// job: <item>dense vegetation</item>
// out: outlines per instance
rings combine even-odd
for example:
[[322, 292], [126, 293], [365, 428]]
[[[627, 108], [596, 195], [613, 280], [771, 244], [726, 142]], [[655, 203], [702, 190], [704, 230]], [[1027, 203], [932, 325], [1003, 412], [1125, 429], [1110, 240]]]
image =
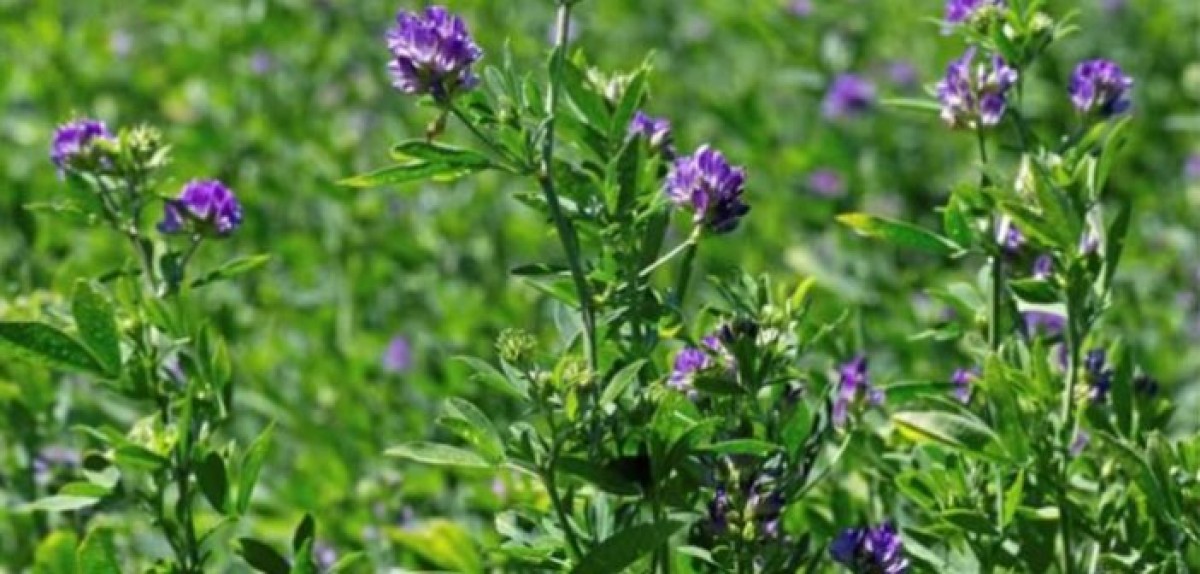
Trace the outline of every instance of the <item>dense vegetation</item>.
[[1187, 0], [844, 0], [453, 1], [443, 8], [378, 1], [0, 1], [3, 193], [0, 208], [0, 571], [28, 572], [765, 572], [1190, 572], [1200, 568], [1200, 373], [1196, 205], [1200, 190], [1200, 4]]

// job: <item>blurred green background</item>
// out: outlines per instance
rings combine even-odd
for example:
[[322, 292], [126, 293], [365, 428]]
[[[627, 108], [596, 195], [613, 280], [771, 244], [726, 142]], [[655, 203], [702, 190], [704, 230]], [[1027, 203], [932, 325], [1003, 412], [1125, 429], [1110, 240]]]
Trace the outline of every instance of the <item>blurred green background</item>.
[[[499, 330], [518, 326], [547, 337], [555, 320], [537, 291], [506, 276], [514, 265], [559, 257], [550, 228], [511, 199], [512, 181], [492, 174], [446, 186], [417, 186], [362, 192], [339, 188], [335, 181], [386, 162], [388, 144], [420, 133], [433, 114], [389, 87], [382, 37], [397, 10], [420, 8], [419, 2], [389, 0], [0, 0], [0, 169], [0, 317], [37, 293], [68, 290], [75, 277], [102, 273], [120, 264], [123, 247], [96, 232], [23, 208], [28, 203], [53, 201], [63, 188], [46, 154], [53, 127], [77, 114], [101, 118], [113, 126], [147, 122], [162, 128], [175, 150], [165, 194], [194, 177], [218, 177], [236, 189], [246, 208], [246, 224], [234, 238], [202, 255], [209, 266], [236, 254], [273, 253], [269, 269], [207, 293], [201, 301], [231, 345], [239, 388], [237, 437], [246, 441], [270, 421], [277, 421], [277, 438], [252, 521], [238, 527], [281, 540], [304, 511], [315, 513], [325, 542], [369, 554], [373, 570], [392, 565], [470, 570], [476, 559], [447, 564], [436, 543], [471, 538], [482, 553], [487, 546], [489, 513], [504, 497], [537, 497], [514, 477], [451, 476], [401, 465], [380, 455], [391, 444], [430, 435], [433, 407], [447, 394], [465, 394], [502, 416], [511, 406], [468, 381], [466, 368], [447, 359], [462, 352], [487, 357]], [[879, 249], [833, 225], [834, 214], [859, 209], [937, 224], [936, 206], [974, 167], [974, 139], [945, 129], [936, 117], [879, 106], [858, 116], [829, 121], [820, 104], [833, 77], [849, 71], [873, 81], [880, 98], [921, 96], [964, 46], [939, 30], [940, 0], [904, 0], [590, 0], [577, 9], [575, 45], [602, 71], [631, 70], [648, 58], [655, 70], [648, 113], [671, 118], [682, 151], [709, 141], [749, 170], [750, 217], [741, 229], [704, 254], [704, 271], [770, 271], [783, 279], [816, 276], [827, 307], [852, 305], [864, 347], [871, 348], [880, 378], [946, 378], [958, 365], [948, 344], [911, 339], [938, 319], [941, 309], [921, 293], [971, 270]], [[1076, 61], [1101, 56], [1117, 60], [1136, 81], [1134, 136], [1110, 185], [1134, 201], [1136, 228], [1106, 333], [1132, 343], [1140, 361], [1177, 400], [1176, 431], [1200, 428], [1200, 353], [1192, 351], [1200, 335], [1200, 245], [1196, 238], [1200, 173], [1186, 174], [1187, 157], [1200, 154], [1200, 4], [1192, 0], [1052, 1], [1047, 12], [1059, 17], [1074, 9], [1079, 30], [1031, 73], [1023, 108], [1051, 133], [1069, 133], [1077, 122], [1063, 91]], [[447, 0], [467, 21], [489, 60], [499, 61], [507, 46], [520, 66], [536, 70], [544, 61], [551, 24], [550, 0]], [[54, 408], [44, 413], [60, 445], [83, 444], [68, 427], [84, 416], [128, 422], [134, 413], [83, 383], [54, 387]], [[0, 508], [0, 566], [19, 567], [28, 542]], [[400, 373], [384, 370], [380, 356], [397, 335], [411, 343], [412, 365]], [[830, 169], [844, 181], [843, 189], [818, 190], [809, 177]], [[17, 368], [0, 364], [0, 380], [21, 376]], [[453, 127], [446, 139], [470, 143]], [[0, 442], [0, 455], [11, 457], [14, 446]], [[436, 520], [454, 517], [464, 530]]]

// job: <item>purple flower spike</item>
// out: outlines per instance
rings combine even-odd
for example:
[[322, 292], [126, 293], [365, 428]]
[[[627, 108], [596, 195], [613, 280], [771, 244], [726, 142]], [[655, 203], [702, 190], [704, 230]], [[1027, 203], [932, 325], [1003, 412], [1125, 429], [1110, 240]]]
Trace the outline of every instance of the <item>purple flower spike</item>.
[[751, 208], [743, 202], [745, 171], [740, 167], [731, 166], [722, 154], [705, 144], [699, 148], [694, 155], [683, 157], [675, 160], [666, 179], [665, 192], [670, 200], [677, 205], [689, 208], [694, 212], [694, 222], [702, 224], [713, 233], [721, 234], [733, 231]]
[[1005, 8], [1005, 0], [948, 0], [945, 7], [945, 21], [949, 24], [963, 24], [977, 21], [991, 11]]
[[942, 107], [941, 117], [953, 128], [965, 127], [972, 129], [998, 124], [1007, 110], [1007, 92], [1017, 83], [1018, 73], [999, 56], [993, 56], [989, 62], [974, 64], [976, 49], [972, 47], [959, 59], [950, 64], [944, 77], [935, 88]]
[[850, 406], [862, 397], [866, 397], [867, 402], [876, 407], [884, 402], [885, 396], [882, 390], [874, 388], [870, 383], [868, 377], [868, 362], [865, 355], [860, 355], [839, 367], [839, 378], [836, 398], [833, 406], [832, 419], [836, 427], [842, 428], [847, 420]]
[[630, 137], [645, 137], [652, 148], [660, 148], [671, 145], [671, 124], [666, 118], [654, 118], [638, 110], [631, 121], [627, 131]]
[[411, 345], [407, 338], [400, 336], [395, 336], [389, 343], [384, 353], [382, 360], [383, 368], [388, 372], [397, 374], [406, 372], [412, 367], [413, 359]]
[[1065, 319], [1062, 315], [1041, 311], [1028, 311], [1023, 313], [1023, 317], [1027, 334], [1031, 337], [1036, 335], [1055, 336], [1061, 334], [1065, 325]]
[[1074, 70], [1068, 88], [1068, 92], [1074, 105], [1081, 113], [1088, 114], [1094, 113], [1106, 118], [1125, 113], [1131, 106], [1130, 92], [1134, 81], [1123, 73], [1121, 67], [1109, 60], [1095, 59], [1080, 63]]
[[86, 152], [90, 144], [97, 138], [108, 139], [113, 137], [103, 122], [89, 119], [78, 119], [59, 126], [56, 130], [53, 137], [50, 154], [52, 162], [59, 168], [60, 172], [68, 168], [71, 161]]
[[396, 25], [388, 30], [386, 39], [392, 58], [388, 65], [394, 87], [406, 94], [428, 94], [440, 101], [446, 101], [459, 91], [472, 89], [479, 82], [471, 67], [484, 53], [475, 43], [462, 19], [441, 6], [432, 6], [419, 13], [400, 11], [396, 18]]
[[835, 79], [827, 92], [822, 105], [822, 113], [826, 119], [838, 119], [860, 115], [868, 111], [873, 107], [876, 97], [876, 89], [873, 83], [859, 76], [852, 74], [842, 74]]
[[212, 180], [195, 180], [185, 185], [179, 197], [165, 203], [163, 220], [158, 224], [159, 231], [165, 234], [178, 234], [188, 232], [208, 233], [220, 237], [226, 237], [239, 227], [243, 218], [241, 205], [233, 192], [220, 181]]
[[878, 526], [846, 529], [830, 544], [830, 553], [833, 560], [846, 566], [854, 572], [874, 574], [902, 574], [908, 572], [909, 564], [903, 553], [903, 543], [894, 526], [888, 522]]

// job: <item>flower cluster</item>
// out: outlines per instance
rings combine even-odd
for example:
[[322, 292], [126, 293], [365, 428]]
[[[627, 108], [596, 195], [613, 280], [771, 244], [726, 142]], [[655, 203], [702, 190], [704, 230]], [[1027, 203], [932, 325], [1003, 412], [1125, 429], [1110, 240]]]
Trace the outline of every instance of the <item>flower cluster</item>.
[[835, 198], [844, 195], [846, 188], [845, 182], [841, 175], [835, 170], [826, 168], [821, 168], [810, 173], [807, 179], [807, 186], [812, 193], [821, 197], [830, 198]]
[[392, 55], [388, 67], [394, 86], [402, 92], [409, 94], [428, 94], [440, 101], [449, 100], [457, 92], [473, 88], [479, 80], [470, 67], [482, 57], [483, 52], [474, 41], [462, 19], [439, 6], [431, 6], [422, 13], [400, 11], [396, 18], [396, 24], [386, 34], [387, 45]]
[[949, 24], [968, 24], [977, 22], [992, 13], [1004, 8], [1006, 4], [1004, 0], [948, 0], [945, 7], [945, 21]]
[[780, 520], [786, 501], [784, 495], [777, 485], [774, 476], [768, 472], [757, 473], [752, 481], [734, 482], [732, 494], [727, 483], [719, 483], [708, 505], [708, 525], [715, 534], [722, 534], [732, 530], [743, 535], [751, 535], [759, 539], [777, 539], [780, 535]]
[[1018, 73], [999, 56], [993, 56], [990, 62], [975, 64], [976, 48], [970, 47], [962, 57], [949, 65], [945, 77], [937, 84], [936, 93], [942, 107], [941, 117], [952, 127], [966, 127], [972, 129], [999, 124], [1006, 110], [1008, 93], [1018, 80]]
[[729, 165], [722, 153], [704, 144], [692, 155], [679, 158], [672, 164], [666, 180], [665, 193], [674, 204], [687, 207], [694, 211], [694, 221], [714, 233], [726, 233], [734, 230], [742, 218], [751, 209], [743, 200], [745, 172], [742, 168]]
[[1073, 104], [1081, 113], [1088, 114], [1094, 113], [1102, 117], [1110, 117], [1126, 112], [1131, 106], [1130, 92], [1134, 81], [1123, 73], [1121, 67], [1109, 60], [1095, 59], [1078, 64], [1070, 80], [1068, 90]]
[[722, 343], [716, 334], [704, 337], [701, 341], [702, 348], [686, 347], [680, 350], [675, 357], [672, 371], [668, 379], [668, 386], [678, 391], [685, 393], [694, 398], [696, 394], [693, 383], [696, 375], [701, 372], [714, 366], [715, 362], [713, 356], [723, 352]]
[[837, 119], [859, 115], [868, 111], [873, 107], [876, 97], [876, 89], [873, 83], [859, 76], [852, 74], [844, 74], [837, 77], [831, 85], [822, 104], [822, 114], [829, 119]]
[[893, 524], [885, 523], [875, 527], [854, 528], [843, 531], [831, 544], [830, 551], [833, 560], [846, 566], [854, 572], [868, 574], [900, 574], [908, 571], [909, 563], [903, 553], [903, 543]]
[[92, 143], [98, 139], [109, 139], [113, 137], [103, 122], [90, 119], [78, 119], [59, 126], [55, 132], [52, 141], [50, 155], [52, 162], [59, 168], [60, 172], [69, 168], [73, 162], [87, 153]]
[[835, 425], [840, 428], [844, 425], [848, 416], [849, 407], [862, 396], [866, 397], [869, 404], [874, 405], [882, 404], [884, 397], [883, 391], [873, 387], [868, 380], [868, 364], [867, 359], [863, 354], [840, 366], [837, 394], [833, 407], [832, 418]]
[[231, 190], [218, 180], [195, 180], [185, 185], [177, 199], [167, 200], [164, 206], [164, 217], [158, 225], [159, 231], [165, 234], [198, 233], [226, 237], [239, 227], [242, 222], [242, 208], [237, 198]]

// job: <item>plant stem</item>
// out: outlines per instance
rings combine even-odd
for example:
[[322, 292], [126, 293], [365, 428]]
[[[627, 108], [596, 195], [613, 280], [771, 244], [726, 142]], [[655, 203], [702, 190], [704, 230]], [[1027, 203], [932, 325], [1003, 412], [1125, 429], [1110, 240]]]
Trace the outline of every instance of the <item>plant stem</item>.
[[[1004, 238], [1000, 237], [1000, 216], [993, 214], [992, 219], [992, 234], [998, 245], [997, 252], [991, 257], [991, 294], [989, 316], [989, 347], [993, 353], [998, 351], [1000, 346], [1001, 316], [1003, 307], [1004, 281], [1004, 263], [1002, 251]], [[981, 165], [985, 170], [988, 163], [986, 140], [982, 130], [976, 130]], [[981, 171], [981, 188], [989, 185], [990, 181], [986, 171]]]
[[571, 222], [563, 213], [553, 178], [553, 168], [555, 137], [555, 120], [558, 104], [561, 78], [569, 32], [570, 8], [569, 3], [561, 3], [557, 10], [554, 57], [551, 63], [549, 89], [546, 107], [547, 116], [540, 168], [537, 177], [567, 256], [567, 261], [580, 303], [584, 342], [588, 359], [590, 376], [596, 376], [599, 363], [595, 338], [595, 317], [590, 289], [582, 264], [577, 234]]
[[[644, 279], [648, 277], [657, 269], [687, 250], [694, 249], [699, 237], [699, 230], [701, 229], [698, 225], [692, 234], [684, 241], [639, 272], [638, 277]], [[688, 253], [685, 256], [685, 262], [694, 254]]]
[[1076, 427], [1073, 421], [1075, 387], [1078, 376], [1078, 366], [1080, 358], [1080, 334], [1076, 331], [1072, 305], [1068, 302], [1065, 333], [1068, 356], [1067, 378], [1064, 386], [1060, 410], [1060, 417], [1062, 428], [1060, 432], [1061, 462], [1058, 490], [1058, 498], [1060, 530], [1063, 541], [1063, 574], [1071, 574], [1075, 573], [1072, 548], [1072, 528], [1067, 489], [1070, 444]]
[[[493, 139], [484, 134], [465, 114], [453, 101], [446, 105], [446, 109], [478, 139], [482, 143], [493, 153], [500, 157], [506, 162], [521, 164], [522, 162], [515, 161], [508, 152], [504, 149]], [[529, 171], [528, 166], [522, 165], [519, 171]], [[507, 169], [511, 166], [505, 166]]]

